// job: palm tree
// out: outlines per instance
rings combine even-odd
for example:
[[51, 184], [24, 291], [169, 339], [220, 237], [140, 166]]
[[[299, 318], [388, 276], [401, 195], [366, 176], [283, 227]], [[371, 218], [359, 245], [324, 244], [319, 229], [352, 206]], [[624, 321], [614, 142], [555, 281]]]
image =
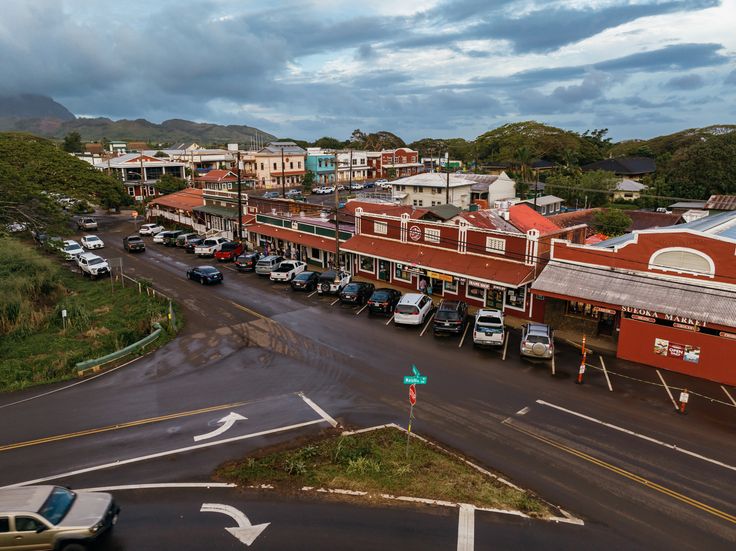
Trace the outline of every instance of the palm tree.
[[528, 186], [532, 179], [532, 169], [531, 164], [533, 159], [533, 155], [530, 149], [526, 146], [521, 146], [515, 150], [514, 155], [513, 164], [517, 171], [520, 179], [520, 194], [524, 200], [525, 199]]

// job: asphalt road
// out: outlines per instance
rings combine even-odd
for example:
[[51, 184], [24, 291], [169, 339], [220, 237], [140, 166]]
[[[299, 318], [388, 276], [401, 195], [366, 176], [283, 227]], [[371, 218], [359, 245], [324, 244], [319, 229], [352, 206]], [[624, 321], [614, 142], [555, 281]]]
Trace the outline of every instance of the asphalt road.
[[[405, 425], [408, 407], [403, 377], [414, 363], [430, 381], [419, 389], [413, 428], [497, 471], [585, 521], [585, 527], [526, 522], [495, 517], [476, 521], [476, 548], [498, 548], [659, 548], [728, 549], [736, 545], [736, 470], [735, 413], [722, 407], [678, 417], [659, 390], [622, 382], [612, 394], [601, 384], [576, 385], [572, 383], [580, 353], [558, 342], [556, 377], [551, 377], [548, 364], [523, 362], [518, 356], [518, 334], [513, 332], [505, 362], [496, 350], [475, 350], [467, 340], [460, 349], [458, 338], [435, 339], [429, 330], [399, 328], [356, 307], [333, 305], [334, 298], [300, 294], [251, 274], [240, 274], [225, 267], [225, 284], [206, 288], [184, 279], [185, 266], [213, 262], [194, 258], [183, 251], [150, 244], [144, 255], [125, 255], [119, 239], [133, 228], [130, 223], [100, 231], [107, 244], [106, 257], [123, 257], [125, 274], [153, 278], [155, 285], [181, 303], [188, 323], [181, 337], [160, 350], [114, 372], [51, 394], [41, 395], [64, 385], [0, 396], [1, 485], [53, 477], [53, 482], [85, 487], [162, 482], [206, 481], [217, 464], [270, 444], [330, 429], [330, 423], [304, 400], [305, 396], [345, 427], [362, 427], [392, 422]], [[342, 548], [396, 547], [446, 549], [457, 541], [457, 514], [431, 511], [357, 507], [343, 503], [320, 504], [306, 498], [290, 499], [258, 494], [236, 503], [255, 513], [253, 522], [274, 522], [253, 546], [268, 548]], [[136, 532], [149, 516], [177, 514], [166, 507], [184, 501], [191, 510], [200, 498], [195, 490], [177, 494], [120, 493], [125, 509], [110, 549], [139, 549]], [[201, 533], [198, 527], [223, 522], [198, 518], [190, 527], [166, 536], [147, 526], [156, 542], [176, 541], [182, 550]], [[231, 412], [244, 416], [222, 435], [197, 442], [193, 439], [217, 428], [219, 419]]]

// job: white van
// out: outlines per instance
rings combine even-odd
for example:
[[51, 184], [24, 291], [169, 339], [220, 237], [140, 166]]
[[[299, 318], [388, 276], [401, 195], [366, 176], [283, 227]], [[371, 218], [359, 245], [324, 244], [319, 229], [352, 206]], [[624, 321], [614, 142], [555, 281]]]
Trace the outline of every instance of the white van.
[[395, 309], [394, 314], [394, 323], [401, 325], [418, 325], [423, 324], [430, 315], [433, 310], [434, 305], [430, 297], [426, 295], [417, 293], [410, 293], [402, 296]]
[[494, 309], [484, 309], [479, 310], [476, 315], [473, 331], [473, 341], [475, 345], [484, 346], [484, 345], [497, 346], [503, 345], [505, 336], [504, 321], [503, 314], [500, 310]]

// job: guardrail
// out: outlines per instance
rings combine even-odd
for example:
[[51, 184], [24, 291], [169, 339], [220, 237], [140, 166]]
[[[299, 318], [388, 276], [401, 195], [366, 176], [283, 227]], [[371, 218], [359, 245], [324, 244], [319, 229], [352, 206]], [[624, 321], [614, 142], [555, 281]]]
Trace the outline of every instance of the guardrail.
[[78, 377], [83, 377], [91, 373], [96, 373], [100, 371], [103, 365], [119, 359], [148, 345], [159, 337], [163, 329], [157, 321], [153, 326], [154, 331], [142, 339], [117, 351], [111, 353], [96, 359], [88, 360], [80, 362], [75, 365]]

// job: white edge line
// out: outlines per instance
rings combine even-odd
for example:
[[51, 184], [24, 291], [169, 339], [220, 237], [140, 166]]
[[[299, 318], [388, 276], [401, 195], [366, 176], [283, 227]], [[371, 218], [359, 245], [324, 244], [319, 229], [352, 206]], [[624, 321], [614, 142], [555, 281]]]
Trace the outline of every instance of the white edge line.
[[395, 314], [394, 314], [386, 321], [385, 325], [387, 326], [393, 321]]
[[93, 492], [104, 491], [116, 491], [165, 488], [233, 488], [238, 486], [233, 483], [219, 483], [211, 482], [203, 483], [194, 482], [190, 483], [154, 483], [146, 484], [124, 485], [76, 489], [76, 490]]
[[308, 405], [323, 419], [327, 422], [333, 427], [337, 427], [338, 425], [337, 421], [328, 414], [320, 407], [317, 404], [300, 392], [299, 395], [304, 401]]
[[420, 337], [423, 336], [427, 329], [431, 323], [435, 316], [435, 312], [434, 314], [433, 312], [426, 324], [422, 330], [420, 334]]
[[610, 423], [588, 416], [542, 400], [535, 400], [538, 404], [550, 407], [581, 418], [639, 438], [664, 447], [711, 463], [731, 470], [736, 471], [736, 467], [727, 464], [722, 462], [699, 454], [673, 444], [669, 444], [656, 439]]
[[475, 508], [471, 505], [461, 503], [459, 506], [458, 523], [457, 546], [457, 551], [473, 551], [475, 540]]
[[324, 418], [310, 421], [244, 435], [216, 441], [193, 445], [182, 448], [174, 449], [147, 455], [108, 463], [49, 476], [33, 480], [22, 482], [0, 487], [0, 489], [18, 487], [36, 484], [43, 482], [116, 467], [128, 464], [140, 462], [201, 449], [257, 437], [303, 427], [324, 422]]

